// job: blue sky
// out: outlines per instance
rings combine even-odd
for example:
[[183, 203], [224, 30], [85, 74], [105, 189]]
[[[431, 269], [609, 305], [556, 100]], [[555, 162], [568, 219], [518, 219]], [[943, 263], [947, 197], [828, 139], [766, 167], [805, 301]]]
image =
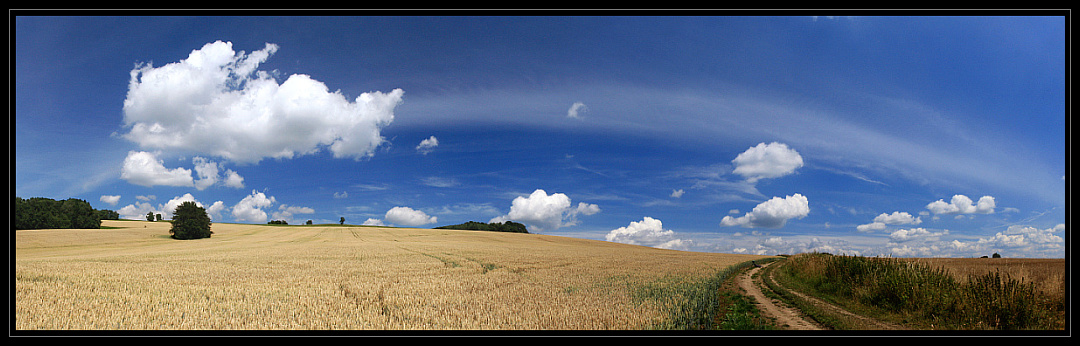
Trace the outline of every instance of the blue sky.
[[372, 224], [426, 228], [465, 222], [513, 220], [527, 224], [531, 232], [695, 251], [776, 255], [810, 251], [905, 257], [976, 257], [996, 252], [1008, 257], [1065, 257], [1067, 233], [1066, 21], [1064, 16], [885, 16], [888, 12], [855, 17], [785, 16], [542, 16], [442, 16], [272, 17], [184, 16], [46, 16], [47, 12], [14, 17], [14, 195], [21, 197], [78, 198], [136, 219], [150, 210], [168, 217], [179, 200], [195, 200], [210, 211], [215, 222], [265, 223], [271, 221]]

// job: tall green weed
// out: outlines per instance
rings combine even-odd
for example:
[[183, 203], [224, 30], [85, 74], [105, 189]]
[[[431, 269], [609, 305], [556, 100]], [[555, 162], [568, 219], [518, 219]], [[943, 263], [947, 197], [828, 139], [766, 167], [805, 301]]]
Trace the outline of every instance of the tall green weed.
[[1033, 283], [1016, 280], [996, 272], [971, 277], [964, 283], [958, 282], [943, 268], [932, 268], [927, 265], [890, 258], [874, 258], [813, 253], [790, 257], [782, 269], [785, 275], [794, 279], [819, 294], [856, 303], [934, 328], [957, 329], [1053, 329], [1057, 323], [1054, 311], [1059, 305], [1039, 298], [1039, 293]]

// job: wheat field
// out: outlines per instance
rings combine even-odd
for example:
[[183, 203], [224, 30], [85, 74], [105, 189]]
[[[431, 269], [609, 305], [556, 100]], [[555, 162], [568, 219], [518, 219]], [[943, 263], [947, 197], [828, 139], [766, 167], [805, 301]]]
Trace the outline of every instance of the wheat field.
[[214, 224], [212, 238], [186, 241], [169, 239], [168, 222], [105, 221], [101, 225], [116, 228], [95, 230], [32, 230], [15, 232], [15, 297], [14, 326], [16, 330], [638, 330], [651, 328], [664, 320], [664, 301], [639, 298], [635, 292], [640, 287], [713, 275], [725, 267], [764, 256], [686, 252], [548, 235], [448, 230], [363, 227]]
[[1066, 259], [1038, 258], [911, 258], [906, 260], [924, 264], [932, 268], [943, 268], [960, 282], [966, 282], [971, 277], [996, 272], [1005, 277], [1032, 284], [1044, 294], [1052, 299], [1064, 301], [1067, 291], [1067, 264]]

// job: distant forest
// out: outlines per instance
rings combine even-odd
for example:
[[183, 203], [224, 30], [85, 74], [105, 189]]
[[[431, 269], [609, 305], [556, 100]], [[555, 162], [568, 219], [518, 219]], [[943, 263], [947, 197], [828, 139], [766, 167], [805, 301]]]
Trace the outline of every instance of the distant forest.
[[119, 219], [119, 214], [112, 210], [97, 210], [84, 200], [72, 198], [58, 201], [49, 198], [37, 197], [26, 199], [15, 197], [15, 230], [34, 229], [99, 229], [101, 220], [114, 220]]
[[485, 223], [470, 221], [462, 224], [436, 227], [434, 228], [439, 229], [475, 230], [504, 232], [523, 233], [529, 233], [524, 224], [508, 221], [501, 223]]

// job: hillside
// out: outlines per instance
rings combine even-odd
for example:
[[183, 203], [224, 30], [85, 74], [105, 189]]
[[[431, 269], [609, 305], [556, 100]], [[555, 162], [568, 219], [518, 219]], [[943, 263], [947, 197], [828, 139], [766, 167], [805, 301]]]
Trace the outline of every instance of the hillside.
[[539, 234], [401, 228], [289, 226], [214, 224], [212, 238], [182, 241], [169, 238], [167, 222], [121, 221], [105, 220], [106, 230], [31, 230], [15, 232], [15, 330], [54, 329], [212, 329], [298, 329], [397, 330], [401, 329], [474, 330], [642, 330], [662, 323], [678, 296], [643, 294], [710, 276], [730, 265], [762, 258], [762, 256], [686, 252]]

